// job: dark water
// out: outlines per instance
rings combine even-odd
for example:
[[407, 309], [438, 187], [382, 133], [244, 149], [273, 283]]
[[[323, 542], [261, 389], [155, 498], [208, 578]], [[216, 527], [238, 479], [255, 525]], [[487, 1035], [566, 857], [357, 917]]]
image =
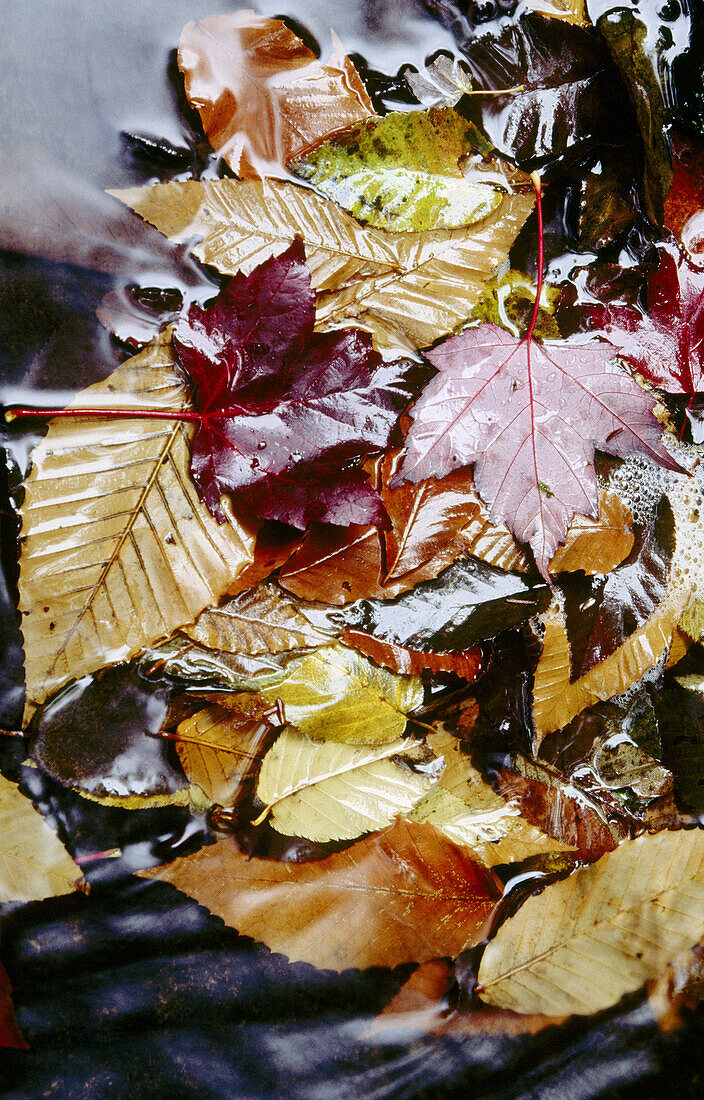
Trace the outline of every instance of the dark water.
[[[92, 894], [3, 909], [0, 956], [11, 976], [20, 1024], [32, 1050], [0, 1054], [0, 1089], [5, 1097], [103, 1098], [184, 1096], [201, 1098], [282, 1096], [307, 1098], [451, 1096], [577, 1098], [702, 1094], [702, 1015], [693, 1016], [678, 1032], [661, 1036], [640, 994], [605, 1014], [526, 1038], [478, 1037], [462, 1041], [407, 1034], [371, 1040], [366, 1034], [370, 1020], [398, 988], [410, 969], [337, 975], [288, 962], [233, 932], [169, 886], [134, 880], [129, 871], [201, 844], [206, 824], [180, 809], [131, 813], [99, 806], [86, 813], [83, 801], [46, 776], [21, 766], [25, 749], [15, 741], [3, 747], [0, 764], [56, 823], [78, 857], [121, 845], [123, 858], [91, 865]], [[104, 194], [105, 189], [218, 170], [184, 101], [174, 66], [174, 49], [184, 22], [243, 6], [215, 0], [2, 0], [0, 7], [0, 362], [0, 401], [62, 402], [79, 388], [108, 375], [127, 353], [97, 321], [95, 310], [107, 292], [134, 288], [175, 288], [185, 295], [209, 292], [214, 277]], [[421, 67], [438, 49], [454, 53], [484, 28], [497, 25], [513, 5], [410, 0], [304, 0], [246, 5], [267, 14], [286, 15], [326, 54], [331, 21], [348, 51], [364, 59], [380, 103], [398, 107], [396, 74], [403, 63]], [[16, 519], [6, 495], [0, 514], [4, 568], [0, 590], [4, 674], [0, 680], [0, 726], [17, 728], [22, 710], [22, 656], [15, 609]], [[675, 38], [663, 61], [672, 113], [697, 111], [696, 66]], [[659, 14], [666, 5], [642, 0], [640, 13], [689, 37], [689, 7], [669, 0], [669, 20]], [[12, 488], [37, 436], [12, 431], [4, 475]]]

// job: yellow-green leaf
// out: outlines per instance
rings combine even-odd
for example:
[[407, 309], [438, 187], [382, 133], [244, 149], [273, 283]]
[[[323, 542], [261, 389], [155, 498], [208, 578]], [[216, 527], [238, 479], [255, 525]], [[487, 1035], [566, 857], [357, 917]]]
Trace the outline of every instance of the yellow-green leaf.
[[0, 899], [0, 903], [38, 900], [72, 892], [81, 872], [68, 854], [56, 835], [34, 808], [31, 802], [20, 793], [16, 785], [0, 775]]
[[[263, 760], [256, 795], [265, 804], [272, 826], [282, 833], [321, 842], [354, 838], [390, 824], [399, 814], [408, 812], [436, 782], [438, 769], [428, 772], [427, 765], [434, 759], [411, 739], [400, 739], [380, 747], [362, 747], [332, 742], [316, 743], [289, 726], [281, 734]], [[426, 767], [423, 772], [415, 771], [408, 765], [420, 755]]]
[[[26, 661], [27, 700], [38, 704], [64, 684], [108, 664], [126, 660], [199, 615], [203, 608], [217, 601], [253, 556], [254, 537], [228, 513], [228, 521], [219, 525], [199, 499], [189, 473], [190, 443], [196, 426], [178, 421], [125, 419], [54, 419], [41, 443], [34, 449], [21, 512], [22, 530], [19, 588]], [[142, 407], [177, 410], [187, 405], [187, 393], [175, 369], [168, 335], [77, 396], [76, 407]]]
[[669, 961], [704, 937], [704, 830], [684, 830], [643, 836], [623, 843], [615, 851], [526, 901], [516, 916], [507, 921], [487, 947], [479, 970], [480, 996], [488, 1003], [521, 1012], [553, 1014], [592, 1013], [607, 1007], [661, 973]]

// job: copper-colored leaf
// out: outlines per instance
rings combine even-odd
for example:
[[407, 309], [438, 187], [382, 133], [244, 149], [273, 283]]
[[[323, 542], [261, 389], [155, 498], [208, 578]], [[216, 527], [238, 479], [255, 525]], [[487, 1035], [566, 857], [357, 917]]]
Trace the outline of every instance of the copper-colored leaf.
[[193, 625], [184, 627], [183, 632], [199, 645], [226, 652], [252, 654], [277, 653], [299, 648], [312, 648], [333, 643], [334, 637], [315, 628], [290, 599], [286, 598], [274, 585], [257, 586], [226, 601], [218, 607], [205, 609]]
[[[19, 581], [28, 701], [37, 704], [64, 684], [110, 663], [126, 660], [197, 616], [207, 606], [217, 601], [252, 557], [253, 536], [228, 513], [227, 522], [219, 524], [200, 501], [189, 474], [190, 446], [194, 428], [189, 422], [125, 418], [121, 419], [55, 419], [33, 454], [22, 507], [22, 544]], [[174, 368], [169, 335], [165, 336], [76, 398], [77, 407], [142, 407], [174, 411], [186, 407], [188, 394]]]
[[271, 708], [253, 695], [239, 694], [229, 701], [227, 709], [218, 705], [210, 706], [179, 724], [176, 736], [176, 750], [187, 778], [198, 786], [212, 802], [225, 806], [233, 806], [242, 795], [253, 767], [269, 740], [273, 729]]
[[30, 800], [21, 794], [15, 785], [0, 775], [0, 902], [29, 901], [42, 899], [72, 892], [81, 873], [53, 831], [34, 808]]
[[388, 830], [358, 842], [350, 848], [317, 862], [281, 863], [246, 857], [229, 836], [165, 867], [140, 873], [175, 885], [242, 933], [262, 942], [293, 961], [302, 960], [321, 968], [339, 970], [375, 966], [394, 967], [401, 963], [454, 955], [481, 940], [499, 893], [492, 877], [463, 851], [429, 826], [400, 822]]
[[239, 176], [288, 176], [285, 165], [332, 134], [374, 114], [370, 100], [352, 62], [335, 45], [338, 56], [323, 66], [313, 53], [281, 20], [267, 18], [249, 10], [212, 16], [184, 27], [179, 44], [178, 61], [189, 102], [199, 111], [203, 126], [213, 148]]
[[483, 666], [482, 653], [479, 647], [461, 652], [424, 652], [381, 640], [366, 632], [348, 628], [342, 632], [341, 641], [369, 657], [376, 663], [401, 674], [410, 675], [421, 675], [424, 671], [435, 672], [453, 672], [469, 682], [474, 682], [480, 674]]

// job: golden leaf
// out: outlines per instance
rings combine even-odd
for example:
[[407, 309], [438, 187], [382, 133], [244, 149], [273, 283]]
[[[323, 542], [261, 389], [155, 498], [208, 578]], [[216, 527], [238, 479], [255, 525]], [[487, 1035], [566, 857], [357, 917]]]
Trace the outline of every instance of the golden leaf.
[[211, 802], [230, 807], [236, 803], [253, 768], [272, 731], [272, 725], [264, 704], [255, 696], [243, 692], [229, 700], [227, 708], [216, 704], [206, 708], [180, 723], [177, 729], [176, 750], [188, 780], [199, 787]]
[[315, 740], [368, 744], [385, 744], [396, 740], [404, 733], [407, 713], [423, 703], [423, 688], [420, 678], [403, 676], [377, 666], [352, 649], [338, 645], [322, 648], [301, 658], [290, 661], [282, 678], [273, 686], [260, 689], [260, 694], [274, 705], [279, 701], [283, 704], [286, 720]]
[[435, 775], [413, 771], [408, 764], [393, 758], [403, 757], [407, 761], [413, 760], [424, 749], [411, 739], [401, 739], [380, 747], [362, 747], [332, 742], [316, 743], [289, 726], [281, 734], [262, 762], [256, 795], [267, 806], [262, 818], [269, 812], [271, 824], [281, 833], [320, 842], [355, 838], [388, 825], [400, 814], [410, 811], [436, 781]]
[[318, 293], [317, 326], [324, 329], [354, 324], [371, 330], [381, 351], [398, 354], [426, 346], [465, 322], [484, 292], [484, 284], [503, 261], [533, 206], [532, 192], [505, 194], [495, 212], [470, 228], [396, 234], [364, 228], [333, 203], [289, 182], [220, 180], [178, 182], [110, 192], [175, 241], [184, 241], [196, 235], [204, 238], [195, 248], [195, 255], [225, 273], [250, 272], [255, 266], [286, 248], [297, 234], [303, 238], [314, 287]]
[[399, 821], [390, 829], [357, 842], [352, 847], [319, 861], [292, 863], [247, 857], [229, 836], [167, 866], [139, 873], [144, 877], [169, 882], [245, 935], [250, 936], [289, 958], [340, 971], [351, 967], [396, 966], [404, 962], [454, 955], [481, 941], [499, 893], [489, 872], [473, 862], [467, 852], [453, 844], [431, 827]]
[[446, 766], [439, 782], [410, 815], [411, 820], [432, 824], [455, 842], [470, 847], [476, 857], [488, 866], [521, 861], [533, 855], [546, 852], [575, 850], [547, 835], [523, 819], [518, 803], [506, 801], [492, 789], [461, 751], [458, 740], [451, 733], [428, 734], [427, 743], [436, 755], [443, 756]]
[[34, 808], [30, 800], [22, 795], [15, 784], [0, 776], [0, 834], [2, 841], [0, 856], [0, 903], [15, 901], [27, 902], [73, 892], [77, 880], [81, 877], [79, 869], [70, 857], [56, 835]]
[[280, 653], [299, 648], [311, 648], [332, 643], [333, 636], [315, 628], [291, 599], [285, 597], [274, 584], [257, 586], [230, 599], [218, 607], [205, 609], [194, 624], [182, 628], [182, 632], [199, 644], [215, 650], [242, 654]]
[[[216, 602], [253, 556], [253, 538], [229, 513], [228, 522], [219, 525], [199, 499], [188, 471], [193, 424], [166, 420], [126, 419], [54, 419], [41, 443], [34, 450], [22, 508], [22, 534], [19, 584], [25, 652], [28, 703], [39, 703], [64, 684], [110, 663], [126, 660], [200, 614], [204, 607]], [[145, 407], [178, 411], [186, 405], [187, 393], [174, 368], [168, 335], [77, 396], [77, 407]]]
[[586, 11], [585, 0], [526, 0], [526, 7], [541, 15], [558, 19], [573, 24], [584, 25], [589, 22]]
[[527, 900], [516, 916], [507, 921], [487, 947], [479, 970], [480, 996], [488, 1003], [520, 1012], [554, 1014], [591, 1013], [604, 1009], [662, 972], [667, 963], [704, 936], [704, 832], [696, 829], [646, 835], [624, 843], [595, 863]]

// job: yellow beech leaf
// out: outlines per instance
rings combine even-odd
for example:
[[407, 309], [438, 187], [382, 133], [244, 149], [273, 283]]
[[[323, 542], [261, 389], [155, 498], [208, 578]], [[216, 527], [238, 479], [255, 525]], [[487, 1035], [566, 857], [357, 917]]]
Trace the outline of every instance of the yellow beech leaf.
[[438, 783], [410, 814], [411, 820], [430, 823], [456, 842], [468, 846], [483, 864], [490, 866], [520, 861], [539, 853], [574, 850], [567, 845], [546, 835], [523, 819], [519, 803], [505, 800], [492, 789], [461, 751], [459, 742], [451, 733], [428, 734], [427, 743], [433, 752], [444, 759], [445, 768]]
[[484, 293], [484, 285], [504, 259], [532, 208], [532, 192], [515, 191], [503, 195], [495, 211], [472, 227], [411, 233], [394, 233], [364, 228], [332, 202], [289, 182], [221, 180], [177, 182], [110, 192], [171, 238], [181, 242], [198, 235], [204, 239], [194, 247], [196, 256], [225, 273], [249, 272], [258, 264], [286, 248], [297, 234], [303, 238], [313, 285], [318, 294], [317, 327], [325, 328], [355, 325], [370, 329], [380, 350], [395, 355], [426, 346], [465, 322]]
[[280, 700], [287, 721], [315, 740], [369, 744], [385, 744], [396, 740], [404, 733], [407, 713], [423, 703], [423, 688], [420, 678], [400, 675], [379, 667], [352, 649], [340, 645], [324, 648], [289, 663], [282, 678], [274, 686], [260, 689], [260, 694], [274, 705]]
[[[21, 511], [22, 527], [19, 588], [25, 649], [28, 704], [38, 704], [64, 684], [110, 663], [124, 661], [198, 616], [203, 608], [217, 601], [253, 556], [254, 537], [228, 513], [228, 522], [219, 524], [200, 501], [189, 473], [190, 442], [196, 426], [189, 422], [123, 418], [117, 420], [54, 418], [43, 441], [34, 450]], [[177, 410], [187, 405], [187, 392], [175, 370], [168, 334], [114, 371], [109, 378], [88, 388], [76, 397], [76, 407], [132, 407]]]
[[704, 937], [704, 831], [697, 829], [646, 835], [623, 843], [614, 851], [527, 900], [516, 915], [507, 921], [488, 945], [479, 970], [480, 996], [487, 1003], [525, 1013], [561, 1014], [598, 1012], [660, 974], [668, 963]]
[[251, 694], [241, 693], [229, 700], [227, 708], [216, 704], [200, 711], [192, 717], [181, 722], [177, 729], [176, 750], [185, 773], [190, 782], [197, 785], [212, 802], [228, 807], [234, 805], [243, 793], [244, 786], [272, 732], [271, 714], [267, 712], [267, 705]]
[[73, 892], [77, 880], [81, 877], [80, 870], [69, 856], [58, 837], [34, 808], [30, 800], [22, 795], [15, 784], [0, 775], [0, 903], [37, 900]]
[[214, 650], [255, 655], [265, 653], [279, 653], [298, 648], [311, 648], [332, 643], [333, 636], [315, 628], [291, 599], [284, 596], [276, 585], [259, 585], [230, 599], [218, 607], [205, 609], [194, 625], [184, 627], [182, 631], [195, 642]]
[[526, 7], [541, 15], [563, 20], [569, 23], [583, 25], [589, 22], [586, 12], [585, 0], [525, 0]]
[[501, 893], [489, 871], [473, 862], [467, 850], [458, 847], [430, 826], [398, 821], [392, 828], [366, 838], [323, 860], [296, 863], [250, 858], [240, 851], [234, 837], [223, 837], [193, 855], [177, 859], [168, 866], [141, 872], [142, 877], [168, 882], [222, 918], [230, 926], [294, 960], [308, 961], [317, 967], [341, 971], [351, 967], [394, 966], [411, 961], [423, 962], [438, 956], [453, 956], [479, 942], [486, 934], [488, 920]]
[[[400, 739], [382, 746], [364, 747], [332, 742], [316, 743], [289, 726], [283, 731], [262, 762], [256, 794], [266, 807], [261, 819], [268, 815], [273, 827], [282, 833], [319, 842], [352, 839], [390, 824], [398, 815], [409, 811], [435, 783], [438, 769], [427, 770], [433, 756], [411, 739]], [[424, 772], [415, 771], [409, 765], [420, 757], [424, 765]]]

